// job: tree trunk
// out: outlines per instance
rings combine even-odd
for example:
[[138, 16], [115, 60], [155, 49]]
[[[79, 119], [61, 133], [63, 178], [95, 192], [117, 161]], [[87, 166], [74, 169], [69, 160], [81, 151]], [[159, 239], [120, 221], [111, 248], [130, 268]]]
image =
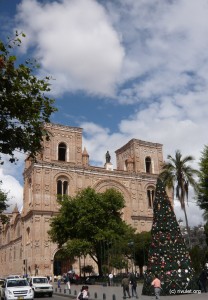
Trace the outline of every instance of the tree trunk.
[[189, 228], [187, 215], [185, 205], [183, 209], [185, 217], [186, 226], [188, 237], [188, 243], [190, 250], [192, 247], [190, 237], [190, 228]]
[[102, 262], [100, 258], [98, 258], [98, 263], [97, 261], [98, 268], [98, 272], [100, 277], [101, 276], [102, 278], [103, 274], [102, 267]]
[[143, 266], [139, 266], [139, 274], [142, 278], [143, 274]]

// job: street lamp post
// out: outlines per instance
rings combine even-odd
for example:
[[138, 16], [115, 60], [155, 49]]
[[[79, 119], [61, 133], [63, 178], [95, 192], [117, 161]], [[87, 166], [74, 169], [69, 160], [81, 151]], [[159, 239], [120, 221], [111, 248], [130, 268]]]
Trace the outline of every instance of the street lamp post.
[[128, 245], [131, 249], [131, 253], [132, 251], [131, 256], [132, 269], [132, 273], [134, 273], [133, 266], [135, 267], [135, 274], [136, 272], [135, 257], [135, 245], [134, 241], [130, 241], [128, 244]]

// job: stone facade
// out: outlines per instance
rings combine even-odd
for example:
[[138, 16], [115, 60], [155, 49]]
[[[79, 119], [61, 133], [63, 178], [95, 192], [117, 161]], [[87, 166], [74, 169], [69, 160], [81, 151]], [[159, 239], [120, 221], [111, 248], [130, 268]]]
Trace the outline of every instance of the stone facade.
[[102, 192], [109, 188], [114, 188], [119, 191], [124, 195], [126, 206], [123, 211], [123, 218], [127, 223], [132, 225], [138, 232], [151, 230], [153, 212], [152, 208], [152, 204], [157, 177], [160, 171], [163, 161], [162, 144], [141, 141], [137, 139], [133, 139], [119, 149], [115, 151], [116, 155], [117, 168], [115, 170], [111, 162], [106, 162], [103, 167], [99, 167], [91, 166], [87, 150], [82, 145], [82, 129], [77, 127], [72, 127], [55, 124], [46, 124], [46, 128], [50, 133], [50, 141], [44, 140], [42, 152], [37, 156], [36, 160], [26, 159], [24, 174], [24, 185], [23, 208], [20, 214], [16, 206], [13, 212], [10, 216], [10, 223], [3, 230], [0, 236], [0, 273], [3, 277], [9, 274], [22, 274], [26, 272], [33, 275], [37, 272], [43, 275], [53, 275], [54, 256], [58, 249], [57, 245], [52, 243], [49, 239], [47, 232], [50, 227], [50, 219], [59, 211], [59, 206], [56, 200], [56, 194], [68, 194], [71, 196], [75, 196], [77, 192], [89, 186], [93, 188], [98, 192]]

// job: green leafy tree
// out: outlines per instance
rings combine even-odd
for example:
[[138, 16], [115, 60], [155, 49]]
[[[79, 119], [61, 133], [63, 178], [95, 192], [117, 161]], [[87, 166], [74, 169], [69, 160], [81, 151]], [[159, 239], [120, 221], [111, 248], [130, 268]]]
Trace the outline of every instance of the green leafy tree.
[[140, 232], [142, 233], [137, 233], [135, 237], [135, 265], [138, 265], [140, 270], [140, 273], [142, 276], [143, 272], [143, 266], [147, 264], [148, 250], [150, 245], [151, 239], [151, 232]]
[[204, 231], [206, 238], [206, 243], [208, 247], [208, 221], [207, 221], [204, 226]]
[[182, 290], [190, 289], [193, 290], [196, 288], [195, 283], [195, 274], [191, 264], [190, 257], [183, 238], [170, 201], [166, 193], [165, 188], [161, 180], [158, 179], [156, 187], [156, 194], [153, 206], [153, 222], [151, 232], [151, 241], [148, 254], [148, 259], [147, 270], [144, 277], [143, 294], [146, 295], [152, 295], [151, 281], [156, 273], [159, 277], [162, 283], [162, 294], [165, 295], [181, 293]]
[[129, 261], [131, 261], [132, 266], [132, 268], [135, 263], [135, 233], [133, 236], [132, 233], [127, 232], [127, 234], [121, 239], [116, 240], [112, 242], [109, 248], [108, 257], [108, 273], [110, 273], [114, 267], [115, 269], [122, 271], [122, 269], [125, 269], [128, 273]]
[[124, 255], [120, 253], [117, 257], [115, 256], [114, 255], [111, 259], [111, 267], [121, 271], [124, 269], [127, 270], [128, 266], [128, 261]]
[[11, 53], [16, 47], [20, 46], [21, 42], [20, 36], [23, 37], [26, 35], [16, 33], [16, 37], [8, 42], [7, 44], [0, 41], [0, 153], [8, 155], [11, 162], [15, 162], [14, 151], [30, 152], [33, 157], [41, 148], [41, 143], [44, 135], [49, 137], [48, 133], [43, 130], [43, 122], [49, 122], [49, 116], [57, 110], [53, 106], [54, 100], [49, 98], [47, 95], [50, 90], [49, 77], [41, 78], [37, 78], [34, 74], [37, 67], [38, 67], [36, 63], [31, 61], [27, 61], [23, 64], [18, 65], [16, 56]]
[[206, 262], [207, 252], [207, 250], [199, 247], [199, 245], [196, 245], [189, 251], [192, 263], [192, 265], [194, 269], [196, 274], [199, 275], [204, 266]]
[[205, 210], [204, 213], [204, 218], [207, 222], [208, 220], [208, 146], [206, 145], [203, 150], [202, 155], [200, 159], [199, 166], [200, 166], [199, 179], [198, 184], [199, 188], [198, 190], [197, 197], [198, 203], [201, 209]]
[[109, 189], [102, 193], [96, 193], [94, 189], [90, 188], [87, 188], [78, 193], [75, 197], [62, 197], [59, 201], [61, 207], [58, 215], [51, 219], [51, 229], [49, 232], [52, 241], [57, 243], [65, 248], [70, 253], [78, 257], [84, 255], [89, 254], [91, 258], [95, 261], [98, 266], [99, 274], [103, 275], [102, 266], [111, 264], [109, 254], [115, 244], [119, 245], [130, 239], [134, 234], [134, 230], [122, 220], [122, 210], [124, 207], [124, 199], [121, 193], [113, 189]]
[[90, 275], [93, 271], [93, 266], [91, 265], [85, 265], [87, 266], [83, 266], [81, 270], [84, 274], [87, 273], [89, 274], [90, 277]]
[[[8, 197], [8, 193], [4, 192], [0, 187], [0, 225], [1, 223], [0, 230], [1, 233], [1, 226], [6, 224], [8, 222], [9, 218], [3, 213], [7, 208], [8, 207], [7, 203]], [[1, 180], [0, 182], [0, 186], [2, 184]]]
[[191, 167], [191, 166], [187, 164], [194, 161], [193, 156], [185, 156], [183, 159], [181, 152], [177, 150], [174, 157], [168, 154], [169, 161], [164, 163], [161, 173], [160, 172], [160, 177], [163, 181], [166, 187], [173, 190], [173, 196], [175, 191], [176, 198], [180, 201], [181, 207], [184, 213], [186, 225], [187, 230], [189, 238], [189, 247], [190, 245], [190, 232], [188, 223], [188, 219], [186, 209], [186, 205], [185, 201], [189, 199], [188, 198], [189, 186], [192, 186], [195, 192], [197, 191], [197, 184], [195, 176], [199, 174], [199, 171]]

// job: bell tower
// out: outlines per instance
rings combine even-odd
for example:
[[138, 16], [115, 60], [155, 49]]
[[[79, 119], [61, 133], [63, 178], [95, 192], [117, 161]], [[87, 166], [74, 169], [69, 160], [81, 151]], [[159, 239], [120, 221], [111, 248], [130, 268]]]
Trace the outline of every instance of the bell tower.
[[116, 155], [117, 165], [117, 169], [120, 170], [129, 171], [135, 173], [159, 174], [163, 161], [162, 148], [162, 144], [148, 142], [136, 139], [129, 140], [129, 142], [119, 149], [115, 151]]
[[50, 137], [48, 141], [45, 137], [43, 143], [42, 151], [37, 155], [35, 160], [28, 158], [25, 165], [24, 176], [25, 183], [24, 186], [24, 209], [23, 213], [26, 214], [31, 210], [50, 211], [57, 211], [57, 203], [55, 195], [64, 193], [69, 188], [66, 177], [63, 173], [57, 181], [56, 175], [61, 169], [64, 166], [82, 166], [83, 162], [82, 147], [82, 128], [72, 127], [49, 123], [45, 125], [45, 128], [48, 132]]

